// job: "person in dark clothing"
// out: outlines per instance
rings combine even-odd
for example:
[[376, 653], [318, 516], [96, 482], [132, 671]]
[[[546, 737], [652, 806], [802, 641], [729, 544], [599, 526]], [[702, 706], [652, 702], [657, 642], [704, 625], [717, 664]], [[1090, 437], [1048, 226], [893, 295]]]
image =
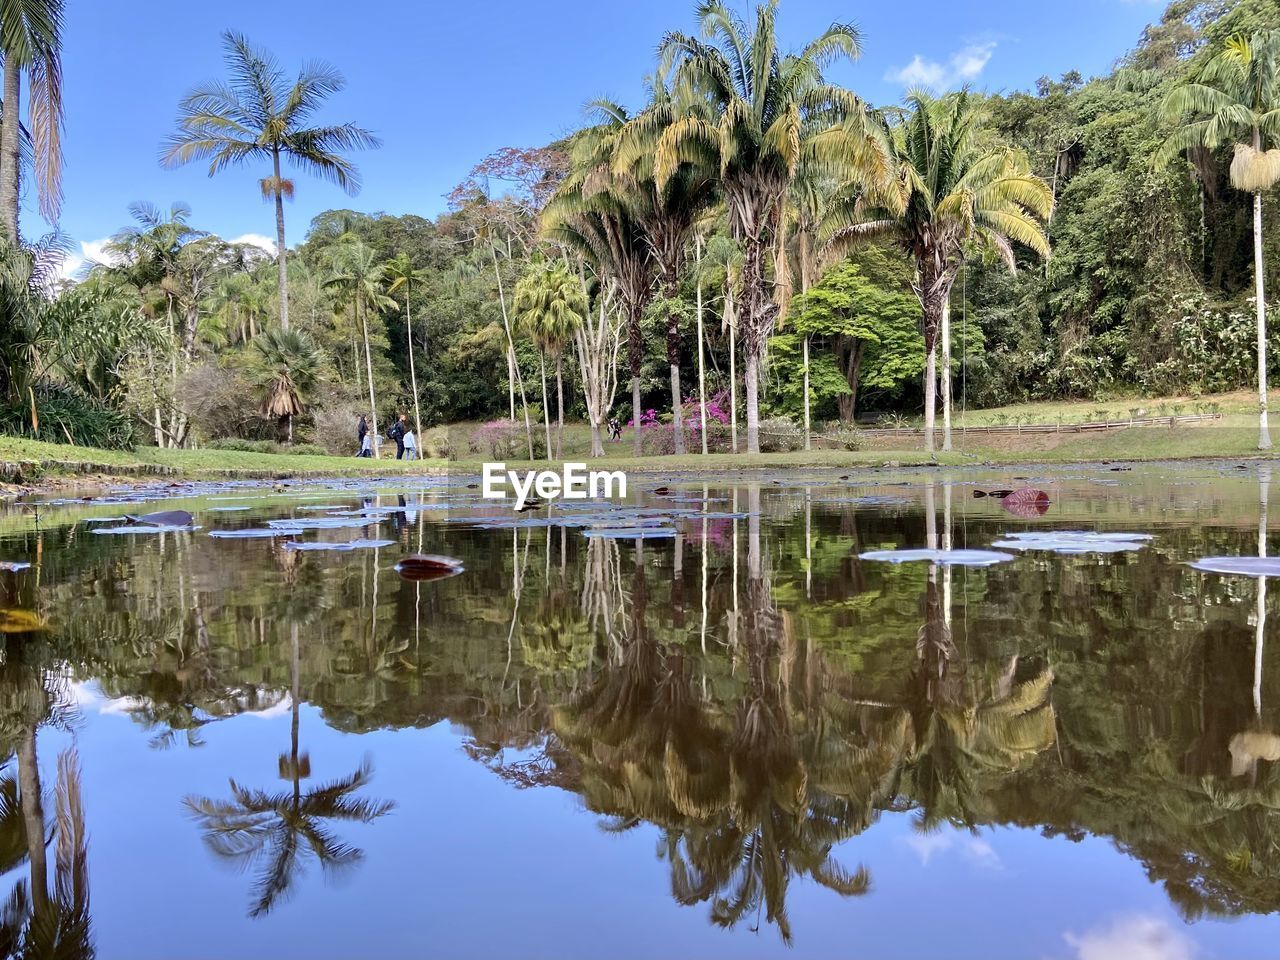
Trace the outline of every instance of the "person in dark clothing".
[[357, 457], [371, 457], [371, 452], [370, 445], [365, 443], [369, 431], [368, 422], [366, 416], [361, 414], [358, 419], [357, 429], [358, 441], [358, 448]]
[[396, 460], [403, 459], [405, 450], [404, 443], [404, 439], [407, 428], [407, 416], [402, 413], [388, 431], [388, 439], [393, 440], [396, 445]]
[[621, 425], [617, 417], [611, 417], [608, 422], [608, 430], [611, 440], [616, 441], [621, 440], [622, 429]]

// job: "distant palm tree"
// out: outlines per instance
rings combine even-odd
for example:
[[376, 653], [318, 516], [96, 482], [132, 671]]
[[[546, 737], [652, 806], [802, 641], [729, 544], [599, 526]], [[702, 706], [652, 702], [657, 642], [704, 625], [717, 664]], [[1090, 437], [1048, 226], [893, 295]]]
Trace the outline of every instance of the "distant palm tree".
[[546, 356], [555, 358], [558, 396], [558, 437], [556, 457], [563, 456], [562, 441], [564, 405], [562, 370], [562, 356], [565, 345], [584, 324], [588, 307], [581, 281], [560, 265], [532, 269], [516, 285], [514, 305], [518, 320], [539, 348], [542, 364], [542, 390], [548, 457], [552, 451], [546, 371]]
[[1166, 141], [1162, 153], [1165, 160], [1184, 150], [1234, 144], [1230, 178], [1233, 187], [1253, 194], [1253, 224], [1259, 406], [1259, 449], [1270, 449], [1266, 371], [1266, 320], [1262, 212], [1262, 194], [1280, 179], [1280, 87], [1280, 31], [1267, 30], [1247, 38], [1238, 34], [1228, 40], [1224, 50], [1206, 62], [1196, 79], [1173, 88], [1160, 108], [1166, 117], [1181, 120], [1181, 127]]
[[375, 251], [359, 239], [349, 238], [343, 240], [335, 249], [332, 259], [332, 271], [324, 286], [339, 290], [352, 303], [356, 319], [360, 325], [363, 339], [370, 404], [370, 428], [374, 436], [378, 435], [377, 410], [368, 322], [368, 311], [396, 306], [394, 301], [386, 295], [384, 285], [385, 273]]
[[427, 276], [424, 272], [415, 268], [408, 254], [403, 253], [388, 261], [383, 268], [390, 283], [386, 291], [389, 296], [403, 287], [405, 300], [404, 305], [406, 324], [406, 337], [413, 398], [416, 435], [421, 445], [422, 424], [420, 413], [420, 404], [414, 350], [413, 332], [410, 302], [413, 284], [425, 282]]
[[[906, 97], [910, 113], [903, 123], [893, 128], [890, 146], [895, 178], [889, 186], [843, 196], [846, 202], [834, 204], [823, 230], [837, 253], [860, 240], [884, 237], [896, 240], [916, 264], [915, 291], [922, 305], [926, 357], [925, 394], [925, 449], [933, 452], [937, 382], [937, 347], [965, 244], [976, 243], [994, 248], [1011, 270], [1016, 266], [1014, 242], [1047, 259], [1050, 249], [1043, 223], [1052, 208], [1051, 187], [1032, 173], [1024, 154], [978, 136], [982, 119], [979, 102], [964, 91], [938, 98], [917, 90]], [[949, 431], [943, 448], [949, 448]]]
[[22, 75], [26, 74], [31, 83], [28, 111], [29, 136], [34, 155], [35, 179], [41, 213], [48, 219], [55, 220], [61, 205], [61, 137], [63, 121], [61, 66], [61, 39], [64, 9], [63, 0], [0, 0], [0, 53], [3, 57], [3, 101], [6, 121], [11, 116], [16, 122], [4, 122], [0, 128], [0, 220], [10, 243], [19, 243], [20, 167], [24, 132], [17, 118], [20, 110]]
[[171, 137], [161, 162], [173, 168], [195, 160], [210, 159], [209, 175], [252, 161], [271, 160], [272, 174], [260, 180], [262, 196], [275, 202], [281, 328], [289, 329], [288, 286], [283, 200], [294, 195], [294, 182], [282, 175], [282, 159], [329, 180], [353, 195], [360, 189], [359, 173], [342, 152], [380, 146], [379, 139], [355, 124], [307, 126], [313, 115], [328, 97], [344, 89], [345, 79], [332, 67], [319, 61], [306, 64], [292, 83], [270, 53], [253, 48], [243, 35], [229, 31], [223, 33], [224, 60], [230, 73], [230, 82], [210, 82], [193, 89], [180, 103], [179, 130]]
[[304, 411], [304, 397], [321, 377], [325, 360], [324, 353], [310, 336], [303, 331], [274, 328], [267, 331], [253, 341], [255, 371], [260, 385], [266, 390], [262, 405], [262, 412], [285, 424], [289, 442], [293, 442], [293, 419]]
[[864, 103], [850, 91], [824, 81], [822, 69], [836, 58], [855, 59], [860, 53], [860, 33], [850, 24], [834, 23], [795, 54], [780, 51], [776, 29], [777, 0], [767, 0], [756, 8], [755, 25], [750, 27], [720, 0], [707, 0], [697, 7], [698, 24], [710, 43], [679, 33], [669, 33], [660, 46], [664, 61], [674, 65], [673, 84], [701, 92], [706, 106], [672, 122], [657, 141], [654, 177], [661, 188], [687, 163], [711, 163], [718, 167], [720, 187], [728, 209], [731, 232], [743, 245], [741, 330], [744, 342], [748, 453], [759, 453], [759, 370], [777, 309], [765, 263], [773, 252], [788, 189], [802, 162], [855, 172], [861, 178], [884, 181], [890, 173], [880, 128], [872, 122]]

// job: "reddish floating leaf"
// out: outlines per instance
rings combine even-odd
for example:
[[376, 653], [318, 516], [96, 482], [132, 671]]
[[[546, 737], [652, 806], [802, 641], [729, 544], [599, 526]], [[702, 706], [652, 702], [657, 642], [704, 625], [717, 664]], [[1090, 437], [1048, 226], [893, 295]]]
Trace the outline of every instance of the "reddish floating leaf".
[[1050, 499], [1047, 493], [1041, 490], [1027, 487], [1012, 491], [1001, 499], [1001, 504], [1004, 509], [1016, 516], [1026, 519], [1033, 519], [1043, 515], [1047, 512], [1050, 504]]
[[463, 569], [462, 561], [454, 558], [438, 555], [417, 554], [404, 557], [394, 568], [403, 579], [414, 581], [426, 581], [445, 578], [461, 573]]

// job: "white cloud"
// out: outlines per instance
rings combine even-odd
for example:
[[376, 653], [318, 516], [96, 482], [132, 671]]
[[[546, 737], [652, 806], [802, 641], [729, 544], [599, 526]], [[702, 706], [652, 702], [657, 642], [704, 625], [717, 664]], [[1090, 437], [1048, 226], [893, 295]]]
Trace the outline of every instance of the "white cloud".
[[87, 242], [83, 241], [79, 242], [79, 252], [69, 252], [65, 255], [59, 271], [60, 279], [78, 279], [77, 275], [80, 270], [95, 263], [109, 263], [111, 259], [106, 250], [106, 246], [110, 241], [110, 237]]
[[1077, 960], [1191, 960], [1195, 954], [1194, 944], [1188, 937], [1165, 920], [1150, 916], [1134, 915], [1116, 919], [1106, 928], [1096, 928], [1081, 935], [1069, 932], [1063, 935], [1066, 943], [1076, 951]]
[[233, 244], [246, 244], [258, 247], [274, 257], [276, 254], [276, 241], [264, 235], [253, 233], [245, 233], [228, 241]]
[[886, 80], [910, 87], [919, 86], [943, 90], [976, 80], [990, 60], [996, 47], [995, 40], [982, 43], [970, 44], [952, 53], [945, 63], [926, 59], [917, 53], [905, 67], [891, 70], [886, 74]]

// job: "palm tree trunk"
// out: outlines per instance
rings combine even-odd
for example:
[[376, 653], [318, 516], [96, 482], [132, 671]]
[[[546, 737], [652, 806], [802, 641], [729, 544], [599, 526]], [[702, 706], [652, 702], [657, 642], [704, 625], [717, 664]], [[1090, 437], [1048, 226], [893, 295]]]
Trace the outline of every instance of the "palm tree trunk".
[[547, 458], [551, 458], [553, 448], [550, 421], [550, 416], [545, 357], [545, 353], [541, 353], [540, 358], [541, 381], [545, 435], [545, 454]]
[[927, 357], [924, 375], [924, 428], [925, 450], [931, 453], [935, 451], [935, 435], [937, 376], [937, 366], [936, 361], [937, 353], [936, 344], [927, 347]]
[[[737, 385], [736, 362], [736, 333], [735, 324], [731, 317], [729, 325], [729, 357], [730, 393], [731, 449], [733, 453], [738, 453]], [[726, 311], [732, 311], [732, 302], [726, 289]]]
[[759, 438], [758, 372], [758, 359], [753, 353], [748, 352], [746, 357], [745, 370], [745, 388], [747, 431], [747, 454], [756, 454], [760, 453]]
[[809, 337], [806, 333], [803, 340], [803, 395], [804, 449], [807, 451], [811, 449], [811, 425], [810, 402], [810, 348]]
[[639, 376], [633, 374], [631, 379], [633, 423], [634, 427], [633, 436], [633, 446], [634, 456], [638, 457], [642, 455], [640, 384]]
[[380, 459], [380, 447], [378, 441], [379, 436], [376, 409], [376, 402], [373, 379], [370, 344], [367, 323], [367, 315], [360, 309], [361, 299], [358, 292], [355, 299], [355, 309], [361, 324], [364, 346], [366, 370], [371, 415], [370, 420], [370, 427], [374, 438], [373, 447], [375, 458]]
[[563, 352], [556, 355], [557, 408], [557, 436], [556, 455], [558, 459], [563, 459], [564, 400], [563, 377]]
[[[682, 397], [679, 362], [680, 358], [680, 335], [678, 315], [673, 311], [669, 311], [667, 321], [667, 350], [670, 373], [670, 382], [672, 402], [674, 450], [675, 455], [683, 455], [685, 451], [683, 424]], [[674, 299], [678, 292], [673, 276], [665, 291], [669, 300]]]
[[45, 824], [37, 753], [36, 728], [33, 726], [24, 731], [18, 746], [18, 759], [20, 799], [26, 835], [31, 882], [30, 896], [34, 913], [40, 915], [48, 906], [47, 863], [45, 857]]
[[940, 381], [943, 421], [943, 438], [942, 449], [949, 452], [952, 448], [952, 400], [951, 367], [950, 308], [950, 296], [949, 291], [943, 303], [940, 333], [941, 365]]
[[287, 274], [287, 251], [286, 246], [280, 156], [277, 148], [273, 152], [274, 194], [277, 240], [277, 260], [279, 295], [280, 321], [282, 330], [289, 330]]
[[1269, 434], [1266, 354], [1267, 344], [1265, 292], [1264, 287], [1264, 262], [1262, 224], [1262, 195], [1258, 191], [1253, 198], [1253, 222], [1255, 289], [1257, 326], [1257, 354], [1259, 401], [1259, 449], [1269, 449], [1272, 445]]
[[695, 254], [698, 276], [696, 291], [696, 322], [700, 413], [701, 451], [704, 456], [708, 454], [707, 419], [706, 408], [707, 404], [704, 357], [704, 331], [702, 289], [700, 269], [701, 257], [701, 236], [696, 236], [695, 241]]
[[411, 314], [410, 309], [410, 285], [406, 282], [406, 302], [405, 306], [406, 326], [406, 332], [411, 380], [414, 403], [415, 427], [415, 434], [421, 446], [422, 427], [421, 423], [419, 394], [416, 376], [416, 366], [414, 352]]
[[4, 61], [3, 72], [3, 117], [0, 123], [0, 206], [6, 235], [11, 244], [17, 245], [20, 237], [18, 232], [20, 180], [19, 170], [20, 154], [20, 125], [19, 116], [21, 89], [21, 68], [18, 56], [7, 56]]

